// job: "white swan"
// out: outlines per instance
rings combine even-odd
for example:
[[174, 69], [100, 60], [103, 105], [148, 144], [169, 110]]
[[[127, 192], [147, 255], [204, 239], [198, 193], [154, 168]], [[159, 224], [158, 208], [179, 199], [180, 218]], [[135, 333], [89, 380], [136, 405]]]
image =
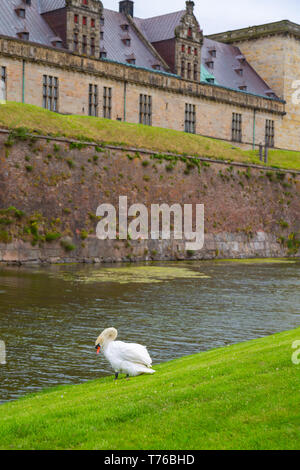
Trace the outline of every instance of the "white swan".
[[103, 331], [96, 341], [96, 349], [98, 355], [102, 347], [104, 355], [111, 365], [115, 372], [115, 379], [117, 380], [119, 373], [127, 374], [127, 377], [132, 376], [137, 376], [143, 374], [152, 374], [156, 372], [152, 368], [152, 360], [145, 346], [140, 345], [138, 344], [126, 343], [119, 341], [115, 341], [119, 332], [114, 328], [108, 328]]

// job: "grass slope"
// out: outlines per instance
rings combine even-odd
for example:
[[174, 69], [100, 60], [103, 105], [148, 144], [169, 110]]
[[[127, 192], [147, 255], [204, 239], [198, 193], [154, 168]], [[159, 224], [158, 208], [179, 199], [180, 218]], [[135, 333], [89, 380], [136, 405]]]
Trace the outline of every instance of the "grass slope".
[[[0, 106], [0, 127], [11, 129], [19, 127], [25, 127], [32, 131], [38, 131], [45, 135], [60, 136], [81, 140], [90, 139], [96, 142], [105, 142], [109, 144], [121, 145], [152, 150], [159, 152], [167, 152], [221, 159], [250, 163], [260, 164], [257, 151], [248, 151], [236, 148], [230, 143], [200, 136], [172, 130], [84, 116], [65, 116], [51, 112], [35, 106], [11, 102]], [[269, 154], [269, 165], [289, 169], [300, 169], [300, 152], [272, 150]]]
[[158, 374], [114, 382], [111, 377], [81, 385], [62, 387], [0, 406], [0, 449], [9, 449], [137, 449], [300, 449], [299, 367], [291, 363], [292, 343], [300, 338], [300, 328], [293, 331], [176, 360], [156, 367]]

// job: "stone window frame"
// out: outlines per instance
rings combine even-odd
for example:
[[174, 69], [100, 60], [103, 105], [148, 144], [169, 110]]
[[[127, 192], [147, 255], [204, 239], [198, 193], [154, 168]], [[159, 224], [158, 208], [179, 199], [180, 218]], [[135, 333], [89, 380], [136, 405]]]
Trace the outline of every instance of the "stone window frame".
[[79, 50], [79, 33], [76, 31], [74, 31], [73, 38], [73, 46], [74, 52], [78, 52]]
[[152, 126], [152, 112], [153, 108], [152, 101], [152, 96], [150, 95], [140, 94], [139, 105], [139, 123], [145, 125]]
[[[0, 79], [2, 83], [4, 94], [3, 98], [4, 102], [6, 100], [7, 86], [7, 71], [6, 66], [0, 66]], [[0, 105], [1, 103], [1, 96], [0, 98]]]
[[271, 148], [275, 147], [275, 122], [274, 120], [266, 119], [265, 130], [265, 142], [268, 147]]
[[98, 92], [98, 85], [90, 83], [89, 86], [89, 99], [88, 104], [89, 116], [98, 117], [98, 109], [99, 105]]
[[196, 134], [196, 105], [188, 103], [186, 103], [185, 106], [185, 132], [189, 133]]
[[104, 87], [103, 90], [103, 118], [110, 119], [112, 118], [112, 88], [110, 87]]
[[57, 77], [52, 76], [48, 75], [43, 75], [43, 108], [54, 112], [58, 112], [59, 104], [59, 78]]
[[95, 56], [96, 43], [95, 38], [93, 35], [90, 39], [90, 54], [91, 56]]
[[232, 141], [241, 143], [242, 141], [242, 114], [233, 112], [232, 115]]
[[88, 46], [87, 37], [86, 35], [83, 35], [82, 38], [82, 52], [83, 54], [87, 54], [87, 44]]

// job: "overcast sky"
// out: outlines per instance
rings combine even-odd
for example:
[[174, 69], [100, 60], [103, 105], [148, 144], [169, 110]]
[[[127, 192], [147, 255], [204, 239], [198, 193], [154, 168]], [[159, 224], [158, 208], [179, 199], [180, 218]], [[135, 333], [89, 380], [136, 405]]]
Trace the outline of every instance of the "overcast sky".
[[[286, 19], [300, 24], [300, 0], [215, 0], [211, 1], [199, 0], [194, 0], [196, 7], [196, 16], [205, 35], [224, 31]], [[135, 16], [143, 18], [155, 16], [180, 10], [185, 9], [185, 0], [135, 0]], [[102, 0], [104, 7], [113, 10], [118, 10], [118, 0]]]

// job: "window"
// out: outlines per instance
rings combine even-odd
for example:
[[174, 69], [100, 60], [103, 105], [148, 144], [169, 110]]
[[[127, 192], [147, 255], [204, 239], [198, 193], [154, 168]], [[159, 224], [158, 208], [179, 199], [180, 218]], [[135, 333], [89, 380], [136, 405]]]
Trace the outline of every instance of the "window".
[[100, 39], [103, 40], [104, 38], [104, 33], [102, 30], [100, 33]]
[[83, 35], [82, 48], [82, 53], [85, 54], [87, 53], [87, 36], [85, 35]]
[[92, 56], [95, 56], [95, 38], [91, 38], [91, 44], [90, 48], [91, 46], [90, 52]]
[[183, 43], [182, 47], [182, 51], [184, 54], [185, 50], [185, 45]]
[[112, 105], [112, 88], [106, 87], [104, 87], [103, 100], [103, 117], [109, 119], [111, 119]]
[[89, 87], [89, 116], [93, 116], [97, 117], [98, 115], [98, 86], [96, 85], [90, 84]]
[[2, 66], [0, 68], [0, 104], [2, 104], [6, 99], [6, 67]]
[[198, 65], [196, 62], [194, 65], [194, 81], [197, 81], [198, 79]]
[[141, 94], [140, 97], [140, 103], [139, 120], [140, 124], [142, 124], [151, 126], [152, 124], [152, 97], [150, 96]]
[[101, 17], [100, 20], [100, 25], [104, 26], [103, 25], [105, 24], [105, 20], [104, 17]]
[[131, 43], [131, 39], [130, 38], [126, 38], [122, 40], [124, 44], [125, 45], [129, 47], [130, 47]]
[[129, 24], [122, 24], [121, 27], [122, 30], [125, 31], [129, 31]]
[[78, 14], [75, 14], [74, 17], [74, 23], [77, 24], [78, 24], [79, 19]]
[[243, 69], [241, 68], [236, 68], [235, 71], [239, 76], [243, 76]]
[[129, 58], [128, 60], [127, 58], [127, 63], [134, 65], [136, 64], [136, 59], [134, 58]]
[[208, 68], [213, 69], [214, 67], [214, 62], [212, 61], [207, 61], [206, 64]]
[[27, 31], [23, 32], [19, 32], [18, 34], [18, 37], [23, 40], [29, 40], [29, 32], [25, 32]]
[[82, 4], [86, 6], [88, 5], [88, 0], [82, 0]]
[[100, 54], [100, 58], [102, 59], [107, 58], [107, 52], [105, 51], [101, 51]]
[[188, 50], [188, 54], [191, 54], [191, 47], [189, 45]]
[[183, 60], [181, 63], [181, 75], [184, 79], [185, 75], [185, 63]]
[[87, 25], [87, 17], [83, 17], [83, 25]]
[[194, 50], [194, 55], [197, 56], [198, 54], [198, 50], [196, 47]]
[[19, 16], [17, 17], [24, 18], [26, 17], [26, 14], [25, 9], [21, 8], [18, 8], [15, 10], [17, 15]]
[[190, 26], [188, 29], [188, 37], [192, 37], [192, 29]]
[[274, 121], [272, 120], [266, 120], [265, 137], [265, 142], [268, 147], [274, 147], [275, 145], [275, 128]]
[[216, 49], [210, 49], [209, 52], [211, 56], [211, 57], [216, 58], [217, 53]]
[[191, 67], [191, 63], [188, 63], [187, 78], [190, 79], [191, 79], [191, 72], [192, 68]]
[[246, 85], [242, 85], [238, 87], [239, 89], [239, 90], [243, 91], [247, 91], [247, 86]]
[[154, 70], [161, 70], [161, 68], [160, 64], [155, 64], [152, 66]]
[[196, 106], [191, 104], [186, 104], [185, 107], [185, 132], [192, 133], [196, 134]]
[[59, 85], [58, 78], [56, 77], [44, 75], [43, 78], [43, 107], [46, 109], [57, 112], [58, 110], [58, 91]]
[[233, 113], [232, 118], [232, 141], [238, 142], [242, 142], [242, 115], [237, 113]]
[[215, 79], [213, 78], [207, 78], [206, 81], [207, 83], [214, 84], [215, 83]]
[[73, 47], [75, 52], [78, 52], [78, 33], [74, 33], [73, 42]]
[[94, 28], [95, 28], [95, 20], [93, 17], [91, 20], [91, 27]]

